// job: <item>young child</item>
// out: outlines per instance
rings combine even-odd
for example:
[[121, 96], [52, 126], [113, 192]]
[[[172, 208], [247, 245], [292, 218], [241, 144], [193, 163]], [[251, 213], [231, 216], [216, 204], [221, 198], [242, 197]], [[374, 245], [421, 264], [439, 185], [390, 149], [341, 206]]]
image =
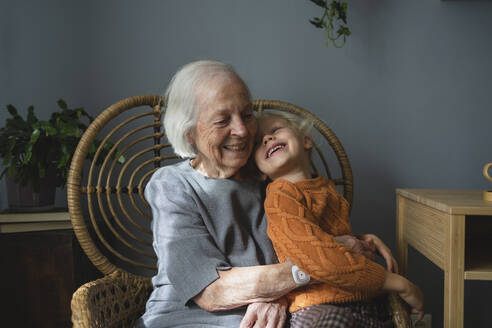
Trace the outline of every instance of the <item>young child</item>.
[[[312, 178], [310, 170], [310, 152], [313, 146], [309, 133], [310, 126], [306, 121], [293, 114], [279, 112], [274, 114], [268, 113], [259, 118], [257, 143], [254, 154], [256, 163], [260, 171], [272, 180], [267, 189], [265, 207], [268, 223], [268, 233], [280, 262], [293, 261], [293, 273], [299, 275], [295, 282], [305, 285], [288, 294], [289, 310], [292, 314], [291, 326], [307, 326], [308, 321], [320, 324], [337, 321], [336, 327], [345, 326], [381, 327], [388, 318], [388, 313], [382, 306], [382, 302], [373, 300], [386, 291], [396, 291], [410, 306], [413, 312], [423, 315], [423, 296], [419, 288], [400, 275], [387, 271], [383, 267], [364, 256], [350, 251], [347, 247], [337, 241], [337, 236], [350, 235], [352, 230], [349, 221], [349, 204], [338, 191], [332, 181], [322, 176]], [[309, 276], [320, 282], [307, 284]]]

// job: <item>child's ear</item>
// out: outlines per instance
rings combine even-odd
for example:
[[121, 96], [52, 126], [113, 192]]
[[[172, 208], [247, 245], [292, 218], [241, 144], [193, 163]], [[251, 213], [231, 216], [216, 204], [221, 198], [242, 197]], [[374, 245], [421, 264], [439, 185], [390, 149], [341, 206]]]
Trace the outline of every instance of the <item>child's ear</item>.
[[308, 136], [304, 136], [304, 149], [307, 150], [311, 150], [313, 146], [313, 142], [311, 138]]

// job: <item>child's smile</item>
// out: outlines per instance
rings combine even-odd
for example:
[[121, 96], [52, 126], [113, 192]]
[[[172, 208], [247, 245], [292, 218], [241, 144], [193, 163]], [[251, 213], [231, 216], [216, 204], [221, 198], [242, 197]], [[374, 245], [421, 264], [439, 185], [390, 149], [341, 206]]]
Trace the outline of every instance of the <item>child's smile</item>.
[[285, 143], [275, 143], [268, 149], [266, 153], [266, 157], [267, 159], [271, 157], [275, 154], [279, 152], [281, 152], [285, 149], [286, 145]]
[[308, 171], [307, 177], [309, 177], [309, 150], [312, 146], [311, 139], [303, 135], [298, 131], [284, 118], [277, 116], [266, 116], [259, 120], [257, 135], [257, 142], [255, 150], [255, 161], [260, 171], [272, 179], [285, 178], [294, 174], [298, 175], [301, 172]]

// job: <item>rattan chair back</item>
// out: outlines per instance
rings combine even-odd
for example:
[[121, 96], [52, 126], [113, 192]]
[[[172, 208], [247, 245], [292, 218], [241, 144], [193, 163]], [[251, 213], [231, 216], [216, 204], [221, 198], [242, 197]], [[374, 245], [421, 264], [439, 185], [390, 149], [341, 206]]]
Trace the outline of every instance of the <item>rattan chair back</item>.
[[[145, 186], [152, 174], [161, 166], [171, 164], [179, 160], [165, 136], [161, 119], [165, 106], [165, 99], [155, 94], [128, 98], [108, 107], [92, 122], [82, 137], [73, 156], [67, 184], [68, 206], [74, 231], [84, 251], [93, 263], [103, 274], [108, 275], [118, 270], [125, 271], [147, 278], [155, 273], [157, 260], [152, 248], [151, 212], [143, 194]], [[353, 197], [353, 180], [350, 163], [342, 146], [338, 139], [328, 126], [310, 112], [297, 106], [280, 101], [256, 100], [253, 107], [259, 113], [271, 110], [287, 111], [309, 118], [321, 137], [315, 140], [313, 163], [313, 170], [318, 171], [317, 167], [323, 167], [320, 173], [330, 177], [343, 191], [344, 195], [351, 204]], [[334, 162], [339, 175], [334, 177], [329, 167]], [[332, 161], [325, 155], [326, 148], [333, 150]]]

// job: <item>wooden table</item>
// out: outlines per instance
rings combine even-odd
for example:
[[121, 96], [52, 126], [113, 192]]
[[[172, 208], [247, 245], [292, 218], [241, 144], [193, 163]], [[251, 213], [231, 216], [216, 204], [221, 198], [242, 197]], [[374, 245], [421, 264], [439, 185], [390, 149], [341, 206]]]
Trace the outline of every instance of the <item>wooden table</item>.
[[492, 280], [492, 202], [483, 201], [481, 190], [441, 190], [419, 189], [397, 189], [397, 239], [398, 255], [402, 274], [407, 275], [408, 245], [412, 246], [444, 271], [444, 327], [463, 327], [464, 300], [464, 280]]
[[85, 282], [99, 278], [101, 275], [90, 262], [80, 247], [71, 228], [68, 212], [61, 211], [48, 213], [6, 213], [0, 214], [0, 313], [2, 313], [1, 327], [24, 327], [28, 328], [59, 327], [71, 327], [71, 322], [70, 300], [73, 292]]

